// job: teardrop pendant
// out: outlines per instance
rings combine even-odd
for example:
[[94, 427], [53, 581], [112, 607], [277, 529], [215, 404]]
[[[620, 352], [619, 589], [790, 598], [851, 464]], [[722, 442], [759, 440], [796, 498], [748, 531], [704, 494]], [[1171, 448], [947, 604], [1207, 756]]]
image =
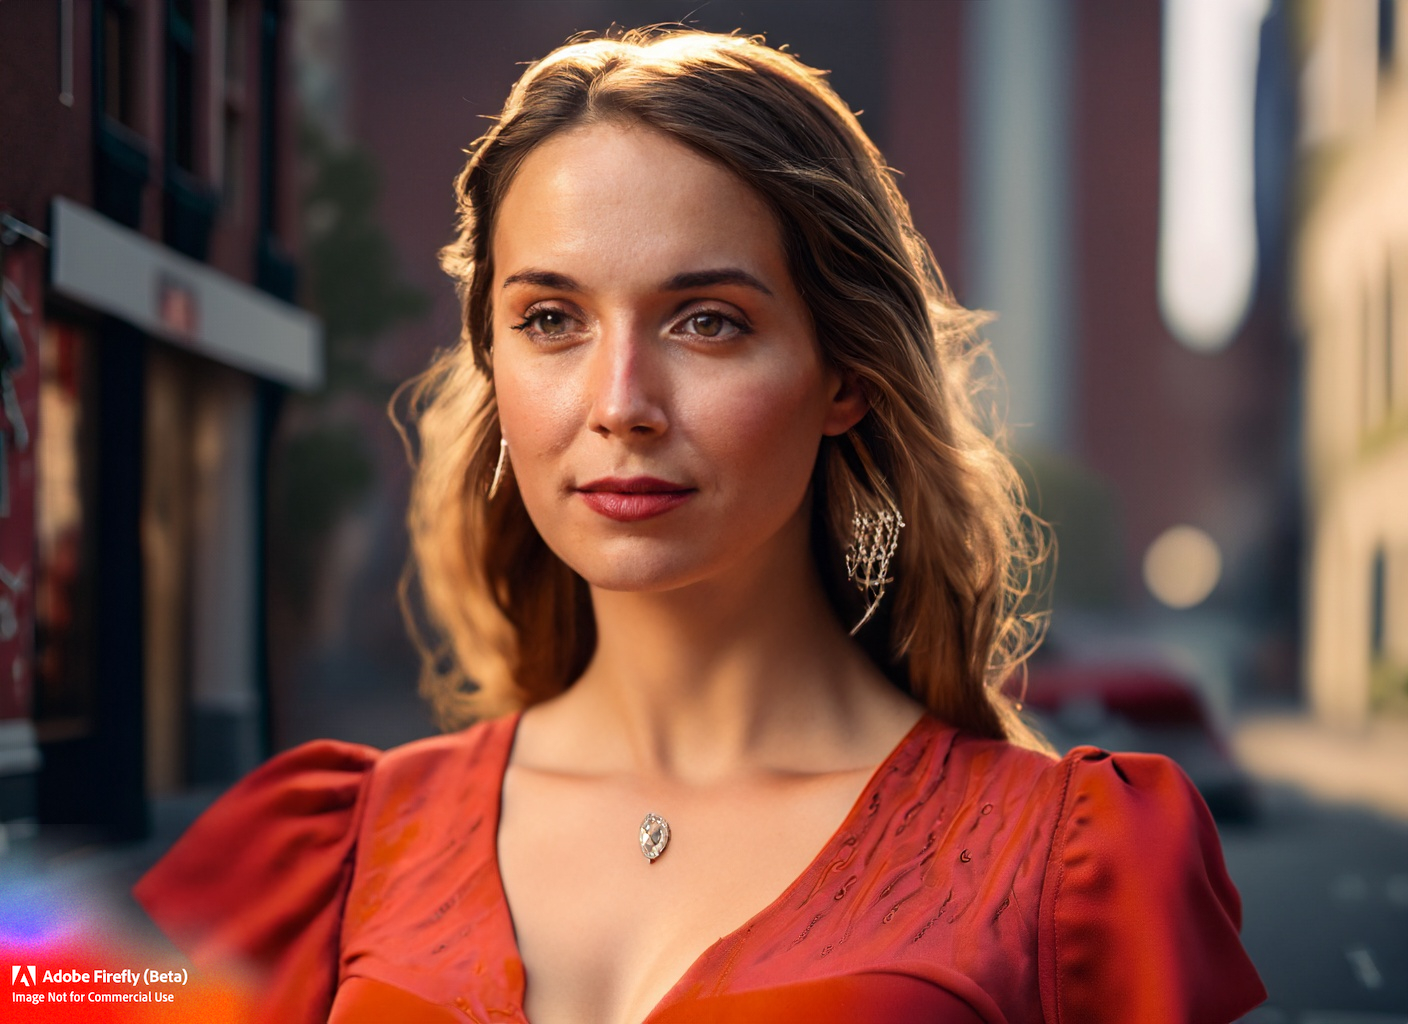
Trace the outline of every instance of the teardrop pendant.
[[639, 844], [642, 853], [651, 864], [665, 851], [670, 839], [670, 826], [664, 818], [654, 813], [648, 813], [641, 824], [639, 832]]

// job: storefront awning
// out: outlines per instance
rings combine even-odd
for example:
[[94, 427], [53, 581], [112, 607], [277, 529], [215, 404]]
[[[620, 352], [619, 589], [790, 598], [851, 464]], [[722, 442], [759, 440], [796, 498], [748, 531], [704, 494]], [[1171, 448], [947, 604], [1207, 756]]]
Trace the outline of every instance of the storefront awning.
[[316, 317], [132, 231], [69, 199], [53, 200], [51, 229], [51, 285], [54, 293], [126, 321], [144, 331], [235, 368], [303, 389], [314, 389], [322, 384], [324, 363], [321, 325]]

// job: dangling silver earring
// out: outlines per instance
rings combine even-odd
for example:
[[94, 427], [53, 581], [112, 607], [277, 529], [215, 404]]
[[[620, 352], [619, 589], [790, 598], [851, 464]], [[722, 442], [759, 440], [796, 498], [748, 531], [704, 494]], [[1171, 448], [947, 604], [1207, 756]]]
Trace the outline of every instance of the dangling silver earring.
[[492, 480], [487, 492], [487, 499], [491, 501], [495, 498], [500, 486], [508, 460], [508, 448], [506, 439], [501, 437], [499, 453]]
[[876, 510], [861, 510], [858, 504], [853, 506], [852, 535], [845, 554], [845, 561], [848, 579], [852, 580], [868, 602], [864, 615], [850, 632], [853, 637], [876, 611], [885, 593], [886, 585], [894, 581], [888, 574], [890, 563], [897, 549], [900, 530], [906, 525], [898, 508], [892, 501], [885, 499], [886, 507]]

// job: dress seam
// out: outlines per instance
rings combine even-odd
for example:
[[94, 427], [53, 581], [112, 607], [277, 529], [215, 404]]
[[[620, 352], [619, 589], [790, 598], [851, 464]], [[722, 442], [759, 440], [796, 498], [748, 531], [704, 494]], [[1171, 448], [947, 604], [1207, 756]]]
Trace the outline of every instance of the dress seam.
[[[1052, 868], [1054, 858], [1061, 858], [1055, 865], [1057, 873], [1052, 889], [1051, 902], [1051, 926], [1050, 939], [1052, 971], [1050, 1016], [1043, 1005], [1043, 1017], [1053, 1024], [1061, 1024], [1061, 972], [1059, 968], [1059, 946], [1057, 905], [1060, 901], [1065, 872], [1064, 854], [1069, 824], [1067, 801], [1070, 795], [1071, 784], [1078, 760], [1071, 759], [1066, 768], [1059, 801], [1059, 809], [1047, 857], [1048, 870]], [[1041, 950], [1041, 928], [1039, 919], [1036, 941], [1038, 970], [1042, 961]]]
[[376, 776], [376, 770], [383, 758], [378, 757], [366, 770], [355, 802], [351, 827], [353, 838], [352, 846], [345, 857], [341, 869], [344, 874], [344, 884], [340, 885], [341, 895], [337, 909], [337, 946], [335, 951], [337, 967], [332, 996], [349, 975], [344, 970], [344, 953], [346, 946], [346, 926], [347, 908], [358, 874], [358, 870], [365, 845], [363, 833], [372, 786]]

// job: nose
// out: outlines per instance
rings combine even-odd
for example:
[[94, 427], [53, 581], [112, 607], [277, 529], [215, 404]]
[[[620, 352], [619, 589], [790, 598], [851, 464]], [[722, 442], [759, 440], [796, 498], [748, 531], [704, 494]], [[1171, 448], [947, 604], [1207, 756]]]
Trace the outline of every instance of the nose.
[[664, 382], [660, 354], [646, 333], [623, 325], [617, 328], [604, 330], [595, 347], [590, 360], [588, 385], [591, 397], [589, 429], [604, 437], [644, 437], [661, 435], [669, 428], [664, 402]]

